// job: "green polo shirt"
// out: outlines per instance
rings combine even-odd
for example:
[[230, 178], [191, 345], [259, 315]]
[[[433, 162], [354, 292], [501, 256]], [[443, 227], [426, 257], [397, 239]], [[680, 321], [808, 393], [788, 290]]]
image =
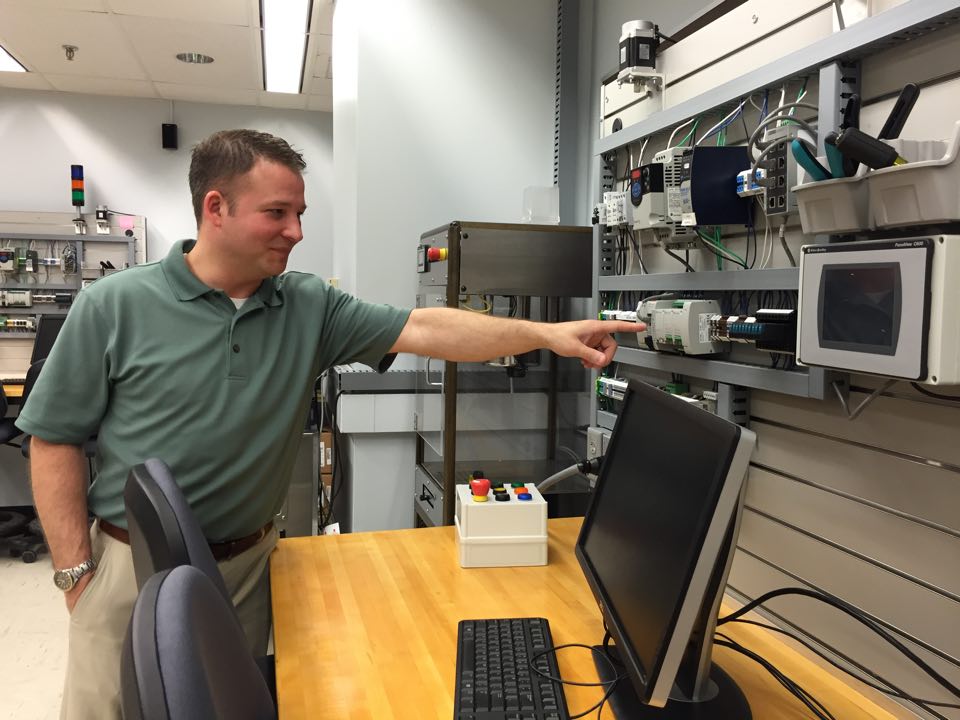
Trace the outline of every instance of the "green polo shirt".
[[53, 443], [77, 444], [98, 433], [95, 479], [87, 495], [91, 513], [125, 528], [123, 489], [130, 467], [154, 456], [167, 462], [211, 541], [244, 537], [265, 524], [278, 512], [285, 498], [316, 376], [333, 365], [357, 361], [384, 371], [393, 359], [388, 354], [409, 316], [409, 310], [363, 302], [308, 274], [292, 272], [266, 279], [238, 311], [224, 292], [207, 287], [188, 269], [183, 256], [195, 243], [177, 242], [162, 262], [133, 267], [94, 283], [79, 294], [30, 397], [15, 423], [25, 432]]

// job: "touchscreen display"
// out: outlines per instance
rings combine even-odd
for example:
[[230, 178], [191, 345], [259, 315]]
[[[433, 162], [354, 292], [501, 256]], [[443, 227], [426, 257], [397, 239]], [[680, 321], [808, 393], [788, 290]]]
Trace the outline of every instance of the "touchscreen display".
[[821, 339], [825, 345], [842, 346], [852, 350], [861, 345], [866, 352], [895, 352], [899, 327], [900, 289], [899, 265], [894, 262], [856, 265], [826, 265], [823, 269], [821, 292]]

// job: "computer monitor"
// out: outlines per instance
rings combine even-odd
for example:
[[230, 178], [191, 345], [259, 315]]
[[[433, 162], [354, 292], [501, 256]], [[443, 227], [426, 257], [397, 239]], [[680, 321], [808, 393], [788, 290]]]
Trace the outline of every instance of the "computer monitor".
[[[715, 623], [735, 544], [744, 478], [755, 442], [755, 434], [644, 383], [631, 380], [574, 550], [601, 611], [626, 677], [610, 696], [611, 710], [621, 720], [637, 718], [699, 718], [747, 720], [750, 708], [736, 684], [710, 661]], [[612, 679], [607, 661], [597, 658], [597, 668], [604, 680]]]
[[47, 358], [62, 327], [66, 319], [66, 315], [41, 315], [39, 321], [32, 353], [31, 358], [31, 365], [39, 361]]

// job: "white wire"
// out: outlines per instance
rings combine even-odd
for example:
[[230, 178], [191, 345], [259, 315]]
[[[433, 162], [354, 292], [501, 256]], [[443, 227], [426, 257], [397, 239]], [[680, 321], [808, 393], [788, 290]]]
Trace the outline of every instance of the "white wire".
[[650, 139], [649, 135], [642, 144], [638, 158], [638, 166], [642, 166], [643, 162], [643, 157], [648, 144]]
[[703, 135], [701, 137], [697, 142], [696, 145], [698, 145], [720, 128], [724, 126], [725, 123], [733, 118], [740, 112], [741, 112], [747, 100], [743, 100], [736, 109], [732, 111]]
[[671, 148], [673, 140], [678, 131], [694, 123], [698, 119], [695, 117], [682, 124], [676, 127], [673, 131], [669, 137], [667, 142], [666, 149]]
[[766, 268], [770, 260], [770, 255], [772, 255], [772, 238], [770, 230], [770, 222], [766, 215], [763, 198], [762, 194], [755, 197], [765, 224], [763, 242], [761, 249], [759, 269]]

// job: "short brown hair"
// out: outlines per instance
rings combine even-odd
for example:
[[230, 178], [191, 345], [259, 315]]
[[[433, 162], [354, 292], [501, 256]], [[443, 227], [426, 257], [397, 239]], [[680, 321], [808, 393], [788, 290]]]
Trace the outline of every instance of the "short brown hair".
[[233, 204], [230, 195], [234, 181], [251, 170], [257, 160], [261, 158], [280, 164], [299, 174], [307, 167], [301, 154], [293, 149], [285, 140], [270, 134], [247, 129], [236, 129], [217, 132], [193, 147], [189, 178], [189, 185], [198, 228], [201, 222], [203, 199], [208, 192], [215, 189], [220, 191], [227, 200], [228, 210], [233, 211]]

